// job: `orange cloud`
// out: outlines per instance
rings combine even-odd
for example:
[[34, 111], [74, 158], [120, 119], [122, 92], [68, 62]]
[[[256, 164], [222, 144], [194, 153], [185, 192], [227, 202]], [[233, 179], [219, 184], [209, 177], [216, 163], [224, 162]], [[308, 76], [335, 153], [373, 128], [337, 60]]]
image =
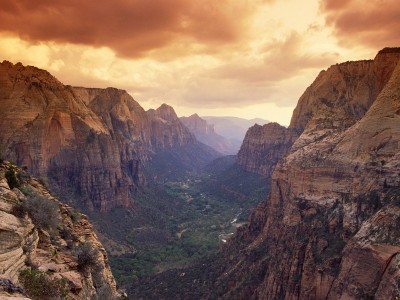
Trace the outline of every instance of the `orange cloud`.
[[311, 68], [324, 68], [337, 61], [337, 54], [332, 52], [318, 53], [318, 55], [308, 52], [303, 52], [302, 47], [304, 49], [302, 35], [292, 30], [286, 39], [279, 41], [272, 41], [265, 45], [261, 55], [262, 60], [252, 64], [246, 63], [239, 61], [229, 65], [225, 65], [214, 70], [211, 74], [216, 78], [237, 80], [244, 82], [264, 82], [264, 86], [271, 82], [276, 82], [287, 79], [299, 74], [300, 71]]
[[400, 28], [400, 6], [398, 0], [373, 0], [369, 1], [355, 0], [326, 0], [321, 2], [321, 9], [326, 15], [326, 24], [332, 26], [337, 37], [342, 45], [349, 46], [362, 44], [375, 49], [379, 49], [388, 46], [398, 46], [400, 39], [400, 31], [397, 29]]
[[244, 0], [237, 1], [219, 0], [196, 0], [192, 1], [182, 0], [109, 0], [105, 1], [87, 0], [83, 1], [75, 0], [39, 0], [35, 1], [27, 0], [0, 0], [0, 31], [7, 31], [18, 35], [23, 39], [33, 42], [51, 41], [87, 45], [98, 47], [104, 46], [113, 49], [119, 56], [128, 57], [135, 57], [140, 56], [151, 50], [161, 48], [182, 39], [202, 44], [223, 44], [237, 41], [245, 32], [247, 18], [255, 9], [255, 2], [251, 5]]

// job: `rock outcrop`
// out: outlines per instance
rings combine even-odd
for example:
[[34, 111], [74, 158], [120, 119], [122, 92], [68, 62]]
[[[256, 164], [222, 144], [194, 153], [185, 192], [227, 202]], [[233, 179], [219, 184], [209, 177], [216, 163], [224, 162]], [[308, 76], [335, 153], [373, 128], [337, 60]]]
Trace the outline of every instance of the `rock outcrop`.
[[256, 124], [248, 130], [237, 157], [237, 164], [243, 166], [246, 171], [270, 177], [278, 161], [287, 154], [296, 139], [299, 136], [295, 130], [282, 126], [277, 123], [269, 123], [262, 126]]
[[172, 107], [166, 104], [162, 104], [160, 107], [155, 110], [153, 109], [148, 110], [147, 112], [151, 125], [151, 142], [155, 150], [156, 149], [165, 149], [187, 145], [197, 143], [196, 139], [192, 133], [181, 123], [174, 110]]
[[[261, 129], [253, 129], [248, 131], [239, 153], [237, 163], [243, 166], [246, 170], [263, 175], [270, 175], [274, 169], [278, 158], [283, 158], [291, 147], [290, 141], [294, 141], [306, 128], [313, 131], [298, 141], [297, 146], [303, 147], [299, 143], [308, 143], [322, 138], [336, 131], [340, 132], [356, 123], [364, 115], [390, 78], [399, 57], [399, 53], [385, 50], [379, 52], [375, 59], [337, 64], [321, 72], [300, 98], [294, 111], [290, 125], [286, 131], [274, 125], [274, 127], [265, 126]], [[268, 145], [275, 145], [270, 150]], [[257, 142], [259, 138], [263, 139]]]
[[230, 140], [222, 136], [215, 132], [213, 125], [209, 125], [206, 120], [203, 119], [196, 114], [194, 114], [188, 117], [181, 117], [180, 120], [195, 136], [197, 140], [211, 147], [217, 151], [223, 154], [228, 155], [232, 155], [237, 154], [240, 144], [234, 140]]
[[272, 176], [271, 192], [268, 200], [260, 205], [250, 218], [248, 226], [240, 229], [236, 237], [229, 241], [225, 254], [230, 267], [226, 268], [217, 281], [215, 290], [218, 297], [244, 299], [391, 299], [398, 295], [400, 272], [398, 261], [400, 250], [400, 231], [398, 225], [400, 221], [400, 86], [400, 48], [388, 49], [379, 52], [374, 61], [350, 62], [334, 66], [322, 72], [301, 98], [294, 112], [290, 128], [297, 130], [301, 134], [285, 157], [279, 161]]
[[[107, 255], [86, 216], [82, 215], [52, 196], [40, 182], [22, 170], [17, 168], [8, 162], [1, 162], [0, 167], [0, 282], [0, 298], [6, 297], [27, 295], [40, 294], [44, 300], [46, 295], [56, 297], [55, 292], [60, 292], [58, 283], [64, 283], [62, 292], [72, 299], [115, 299], [119, 297], [114, 279], [109, 266]], [[94, 263], [89, 266], [85, 265], [80, 252], [83, 246], [92, 249]], [[39, 289], [35, 290], [35, 282], [40, 276], [48, 282], [47, 290]], [[28, 205], [32, 199], [41, 199], [43, 207], [33, 207]], [[25, 286], [21, 270], [27, 270], [29, 275], [28, 286]], [[57, 221], [54, 227], [47, 227], [43, 224], [53, 219]], [[46, 210], [47, 205], [52, 206], [54, 210]], [[41, 210], [50, 214], [42, 213]], [[25, 292], [21, 287], [25, 287]]]
[[[166, 105], [146, 113], [142, 107], [125, 91], [112, 88], [100, 89], [65, 86], [45, 70], [4, 61], [0, 66], [0, 141], [2, 155], [22, 166], [26, 167], [31, 173], [48, 181], [52, 189], [60, 193], [65, 200], [80, 198], [80, 203], [74, 203], [89, 209], [105, 212], [115, 207], [133, 208], [133, 199], [138, 189], [146, 183], [144, 167], [153, 155], [168, 149], [191, 145], [195, 148], [198, 144], [195, 138], [184, 125], [180, 123], [172, 107]], [[212, 160], [206, 155], [201, 155], [205, 160]]]

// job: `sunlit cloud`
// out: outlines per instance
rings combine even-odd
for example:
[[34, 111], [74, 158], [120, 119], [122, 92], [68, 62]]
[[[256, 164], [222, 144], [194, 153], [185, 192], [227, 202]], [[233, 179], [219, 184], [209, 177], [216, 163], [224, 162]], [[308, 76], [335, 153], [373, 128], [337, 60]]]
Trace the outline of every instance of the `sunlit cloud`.
[[[65, 84], [90, 87], [106, 87], [111, 86], [126, 90], [146, 109], [158, 106], [165, 102], [172, 104], [180, 115], [189, 115], [196, 112], [205, 115], [233, 115], [250, 118], [262, 117], [288, 125], [292, 111], [303, 91], [309, 86], [321, 69], [326, 69], [332, 64], [348, 60], [372, 58], [383, 45], [394, 43], [399, 37], [393, 28], [398, 28], [398, 21], [394, 16], [398, 11], [394, 0], [386, 0], [383, 8], [378, 7], [378, 1], [367, 2], [352, 24], [352, 13], [360, 0], [297, 1], [229, 0], [214, 1], [210, 0], [114, 1], [41, 0], [37, 1], [21, 0], [10, 1], [0, 0], [0, 58], [46, 69]], [[373, 10], [379, 14], [372, 18]], [[373, 39], [379, 33], [379, 38]]]

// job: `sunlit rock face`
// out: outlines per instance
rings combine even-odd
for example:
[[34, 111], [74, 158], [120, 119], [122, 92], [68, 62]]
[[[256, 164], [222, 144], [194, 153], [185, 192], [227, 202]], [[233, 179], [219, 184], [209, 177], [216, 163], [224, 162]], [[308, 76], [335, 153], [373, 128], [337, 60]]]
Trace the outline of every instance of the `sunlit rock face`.
[[[5, 297], [21, 297], [17, 299], [25, 299], [22, 292], [23, 283], [19, 275], [20, 271], [27, 268], [33, 268], [51, 275], [50, 279], [65, 279], [69, 299], [91, 299], [95, 298], [116, 299], [119, 295], [116, 289], [116, 284], [109, 265], [106, 252], [96, 235], [86, 216], [80, 214], [51, 195], [41, 183], [21, 169], [14, 167], [8, 162], [2, 162], [0, 166], [0, 282], [0, 299], [9, 299]], [[53, 204], [55, 208], [50, 215], [43, 215], [42, 218], [55, 218], [57, 222], [56, 228], [43, 228], [32, 220], [29, 209], [21, 210], [32, 197], [40, 197], [44, 202]], [[76, 251], [84, 244], [95, 250], [96, 267], [84, 272], [80, 269]], [[11, 189], [5, 174], [11, 167], [19, 182], [19, 188], [15, 187]], [[29, 294], [29, 287], [24, 290]], [[8, 286], [4, 287], [5, 281]], [[43, 294], [47, 294], [44, 289]]]
[[[387, 299], [394, 298], [399, 277], [398, 254], [400, 247], [400, 150], [400, 48], [381, 50], [373, 61], [349, 62], [332, 66], [327, 71], [323, 71], [301, 97], [295, 110], [289, 129], [296, 130], [299, 136], [285, 156], [278, 162], [272, 175], [271, 193], [267, 201], [261, 204], [253, 214], [247, 227], [240, 230], [236, 238], [230, 241], [226, 253], [230, 265], [216, 283], [219, 295], [227, 298], [282, 299], [361, 299], [366, 298]], [[238, 247], [242, 249], [238, 255], [229, 255], [237, 252]]]
[[257, 124], [251, 127], [247, 132], [237, 157], [237, 163], [242, 166], [247, 171], [269, 177], [271, 177], [273, 171], [278, 161], [287, 153], [298, 136], [297, 132], [294, 130], [286, 128], [276, 123], [268, 123], [268, 124], [261, 126]]
[[112, 88], [100, 89], [65, 86], [45, 70], [4, 61], [0, 66], [0, 142], [2, 151], [6, 157], [27, 168], [32, 173], [49, 181], [50, 186], [62, 194], [64, 198], [79, 198], [80, 204], [90, 209], [105, 212], [115, 207], [133, 207], [133, 199], [138, 188], [146, 184], [143, 167], [153, 154], [168, 149], [197, 143], [196, 139], [185, 126], [181, 124], [172, 107], [163, 104], [159, 109], [147, 112], [125, 91]]
[[152, 109], [147, 111], [147, 115], [150, 121], [151, 125], [151, 142], [152, 146], [156, 149], [161, 149], [170, 148], [178, 146], [182, 146], [195, 143], [196, 139], [189, 129], [182, 124], [176, 114], [173, 108], [166, 104], [164, 104], [155, 110]]
[[306, 144], [322, 138], [336, 131], [342, 131], [349, 127], [362, 118], [390, 78], [400, 56], [400, 53], [393, 49], [386, 49], [379, 52], [374, 60], [357, 61], [333, 65], [325, 71], [321, 71], [316, 79], [300, 98], [294, 111], [290, 125], [287, 129], [276, 124], [269, 124], [262, 126], [253, 126], [248, 131], [240, 149], [237, 162], [247, 170], [258, 174], [270, 176], [277, 162], [290, 150], [292, 145], [299, 135], [304, 132], [302, 139], [299, 139], [294, 147], [302, 147]]

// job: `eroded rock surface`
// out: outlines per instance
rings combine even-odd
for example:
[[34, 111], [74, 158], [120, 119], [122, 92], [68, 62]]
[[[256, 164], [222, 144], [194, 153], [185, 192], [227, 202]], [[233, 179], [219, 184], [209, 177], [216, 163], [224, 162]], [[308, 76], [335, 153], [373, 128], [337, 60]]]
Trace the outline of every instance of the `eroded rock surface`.
[[[97, 238], [92, 226], [85, 215], [80, 214], [73, 209], [54, 198], [40, 182], [22, 170], [14, 167], [9, 162], [2, 162], [0, 166], [0, 273], [1, 280], [0, 298], [13, 297], [24, 298], [24, 294], [29, 293], [29, 288], [24, 292], [21, 288], [19, 273], [26, 268], [33, 269], [43, 272], [50, 272], [49, 278], [63, 278], [67, 281], [68, 295], [71, 299], [112, 299], [118, 298], [119, 294], [116, 289], [116, 284], [109, 265], [107, 255], [102, 245]], [[56, 228], [42, 228], [33, 222], [29, 211], [22, 208], [27, 202], [31, 201], [29, 197], [40, 197], [46, 201], [55, 203], [57, 208], [54, 216], [47, 216], [58, 218]], [[79, 251], [83, 244], [94, 250], [94, 257], [96, 266], [91, 266], [83, 270], [78, 260]], [[15, 187], [11, 190], [5, 175], [11, 167], [14, 171], [19, 183], [19, 188]]]
[[153, 155], [163, 151], [189, 145], [208, 161], [212, 159], [198, 144], [195, 138], [179, 120], [172, 107], [163, 104], [159, 109], [147, 112], [125, 91], [112, 88], [100, 89], [65, 86], [45, 70], [4, 61], [0, 66], [0, 154], [28, 169], [31, 173], [48, 181], [51, 187], [62, 195], [64, 199], [79, 199], [86, 208], [106, 212], [115, 207], [131, 208], [138, 188], [146, 184], [144, 166]]
[[[230, 241], [226, 251], [226, 259], [230, 265], [217, 280], [216, 296], [228, 299], [370, 299], [395, 299], [399, 283], [400, 219], [400, 63], [400, 50], [396, 48], [382, 50], [373, 61], [351, 62], [334, 66], [320, 74], [316, 80], [301, 98], [293, 116], [290, 128], [297, 130], [301, 134], [285, 157], [279, 161], [272, 176], [272, 189], [268, 200], [260, 205], [252, 215], [248, 226], [241, 229], [236, 238]], [[318, 87], [326, 92], [317, 96]]]

